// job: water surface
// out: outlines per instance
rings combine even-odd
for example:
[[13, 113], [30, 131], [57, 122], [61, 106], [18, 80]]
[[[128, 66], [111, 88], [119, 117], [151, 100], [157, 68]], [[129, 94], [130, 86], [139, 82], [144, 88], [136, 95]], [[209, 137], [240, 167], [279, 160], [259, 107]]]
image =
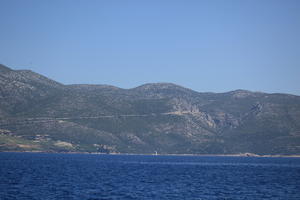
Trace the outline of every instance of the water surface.
[[35, 153], [0, 153], [0, 199], [7, 200], [13, 199], [28, 200], [76, 199], [80, 200], [117, 199], [224, 199], [300, 199], [300, 158], [224, 157], [192, 156], [153, 156], [131, 155], [101, 155], [79, 154], [57, 154]]

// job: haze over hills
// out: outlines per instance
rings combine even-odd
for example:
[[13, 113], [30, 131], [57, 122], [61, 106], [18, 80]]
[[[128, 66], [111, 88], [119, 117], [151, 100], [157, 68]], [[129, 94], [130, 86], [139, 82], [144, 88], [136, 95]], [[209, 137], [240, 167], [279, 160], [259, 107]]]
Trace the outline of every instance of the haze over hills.
[[27, 70], [13, 70], [0, 64], [0, 151], [7, 151], [95, 152], [110, 153], [149, 153], [192, 154], [234, 154], [239, 153], [272, 154], [300, 154], [300, 97], [288, 94], [272, 94], [242, 90], [238, 90], [225, 93], [201, 93], [170, 83], [163, 83], [147, 84], [131, 89], [123, 89], [107, 85], [64, 85], [34, 72]]

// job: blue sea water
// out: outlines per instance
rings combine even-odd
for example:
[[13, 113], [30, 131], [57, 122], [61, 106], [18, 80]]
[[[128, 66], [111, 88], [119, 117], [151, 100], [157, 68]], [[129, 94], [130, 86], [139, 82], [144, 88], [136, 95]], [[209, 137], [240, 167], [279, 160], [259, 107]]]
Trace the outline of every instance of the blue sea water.
[[0, 200], [46, 200], [67, 199], [74, 200], [127, 199], [157, 199], [161, 200], [168, 199], [193, 199], [197, 200], [214, 199], [281, 199], [285, 200], [300, 199], [300, 158], [272, 158], [250, 157], [221, 157], [199, 156], [153, 156], [131, 155], [102, 155], [80, 154], [57, 154], [35, 153], [0, 153]]

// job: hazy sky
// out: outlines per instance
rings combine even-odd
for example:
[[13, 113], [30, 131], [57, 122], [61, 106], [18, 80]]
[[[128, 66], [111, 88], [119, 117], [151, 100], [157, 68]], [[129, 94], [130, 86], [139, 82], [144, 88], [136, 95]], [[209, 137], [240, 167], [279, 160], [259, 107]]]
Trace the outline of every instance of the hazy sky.
[[66, 84], [79, 83], [109, 84], [125, 88], [129, 88], [150, 82], [171, 82], [203, 92], [207, 91], [222, 92], [237, 89], [244, 89], [256, 91], [293, 93], [300, 95], [300, 0], [294, 0], [185, 0], [118, 0], [48, 0], [25, 0], [0, 0], [0, 63], [4, 64], [15, 69], [30, 69]]

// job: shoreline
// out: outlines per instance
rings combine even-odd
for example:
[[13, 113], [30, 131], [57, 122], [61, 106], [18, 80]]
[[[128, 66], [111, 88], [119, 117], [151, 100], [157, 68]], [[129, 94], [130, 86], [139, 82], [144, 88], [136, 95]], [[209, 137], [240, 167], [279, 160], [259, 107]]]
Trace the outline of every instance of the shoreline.
[[149, 154], [143, 153], [145, 154], [133, 153], [108, 153], [88, 152], [63, 152], [43, 151], [1, 151], [0, 153], [36, 153], [55, 154], [81, 154], [100, 155], [126, 155], [131, 156], [129, 155], [144, 156], [190, 156], [209, 157], [254, 157], [261, 158], [265, 157], [276, 158], [280, 157], [285, 158], [300, 158], [300, 155], [277, 155], [279, 154], [273, 155], [259, 155], [251, 153], [230, 154]]

